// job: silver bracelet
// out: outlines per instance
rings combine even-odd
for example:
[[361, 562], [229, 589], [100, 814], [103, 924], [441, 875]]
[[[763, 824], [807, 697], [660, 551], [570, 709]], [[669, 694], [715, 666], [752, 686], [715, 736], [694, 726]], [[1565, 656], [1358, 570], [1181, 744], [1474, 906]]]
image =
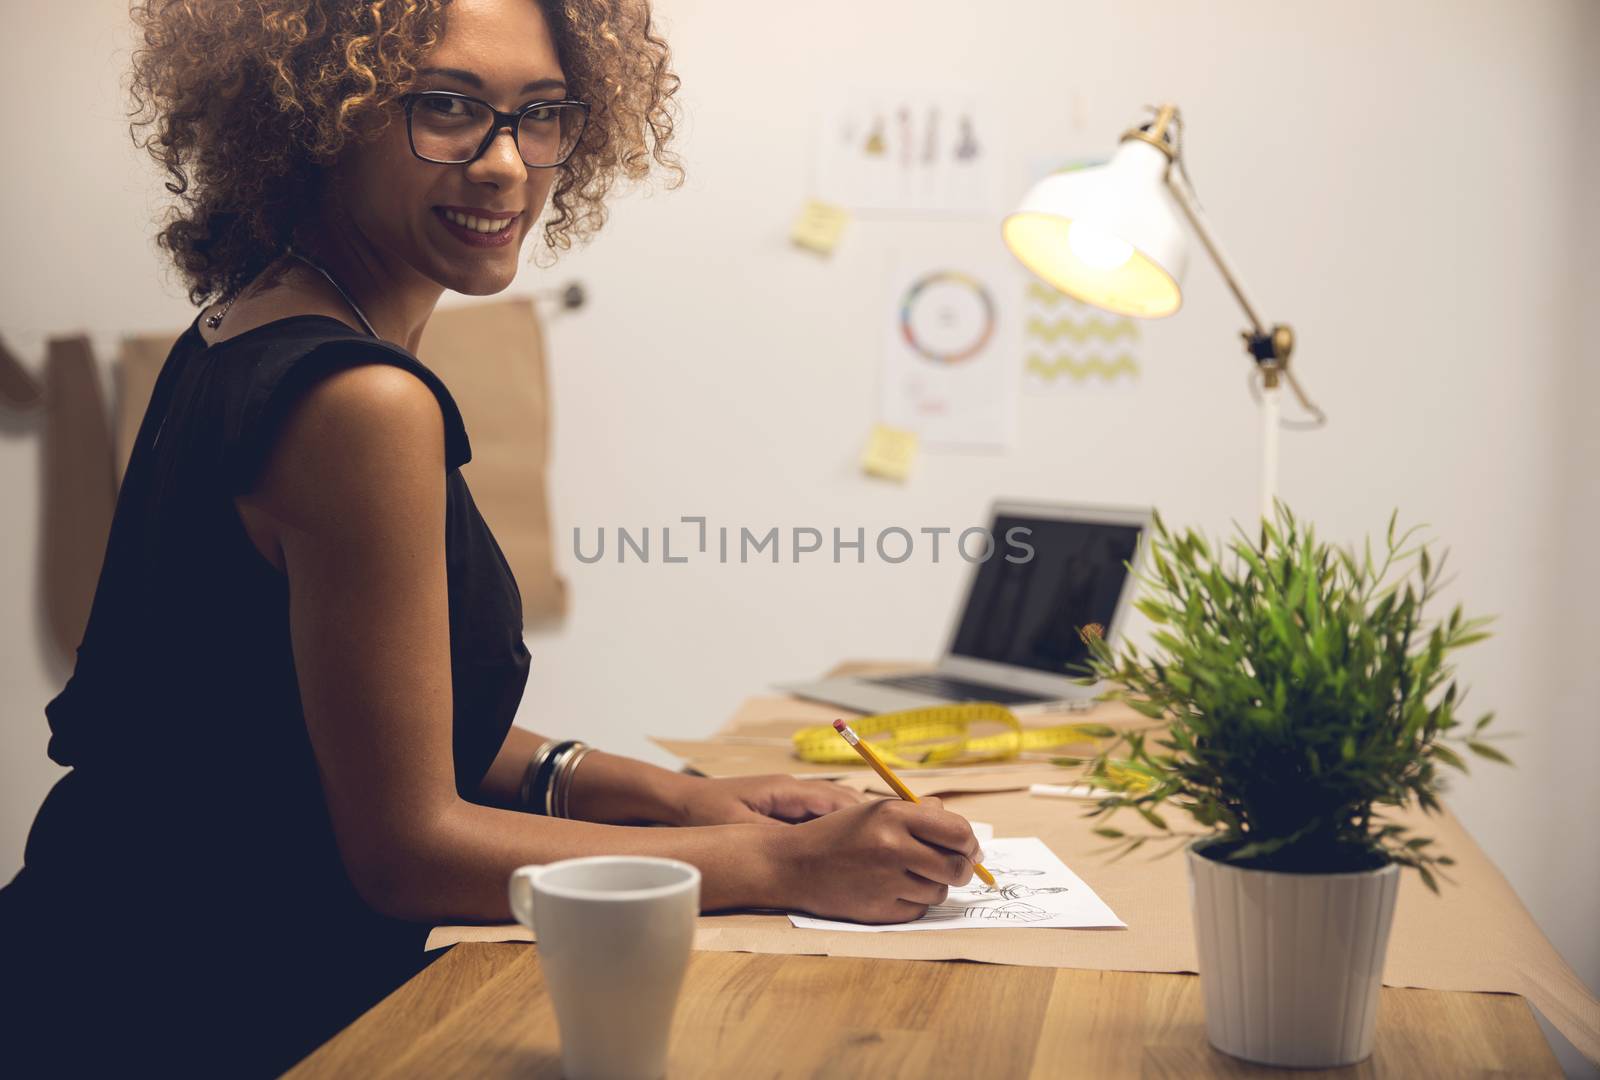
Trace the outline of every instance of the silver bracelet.
[[573, 754], [584, 745], [576, 740], [569, 740], [560, 744], [556, 749], [548, 766], [548, 779], [543, 789], [543, 799], [540, 812], [547, 816], [554, 817], [559, 805], [559, 792], [566, 764], [570, 761]]
[[555, 739], [546, 739], [530, 758], [523, 774], [519, 792], [519, 808], [525, 811], [533, 811], [535, 806], [534, 799], [534, 786], [538, 775], [546, 760], [558, 744]]
[[578, 766], [592, 751], [593, 747], [580, 743], [564, 761], [558, 778], [559, 782], [555, 807], [555, 816], [570, 818], [570, 801], [574, 775]]

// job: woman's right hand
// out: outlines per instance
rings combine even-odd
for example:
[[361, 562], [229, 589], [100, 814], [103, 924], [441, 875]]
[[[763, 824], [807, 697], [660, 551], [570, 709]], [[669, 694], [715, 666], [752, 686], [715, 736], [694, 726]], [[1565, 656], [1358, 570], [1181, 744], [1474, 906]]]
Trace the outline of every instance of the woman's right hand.
[[980, 845], [966, 819], [943, 809], [939, 799], [927, 798], [915, 804], [898, 799], [883, 799], [839, 810], [804, 823], [771, 830], [768, 839], [775, 844], [784, 906], [824, 917], [868, 923], [902, 922], [918, 918], [932, 905], [944, 902], [950, 885], [965, 885], [973, 876], [973, 860], [980, 856]]

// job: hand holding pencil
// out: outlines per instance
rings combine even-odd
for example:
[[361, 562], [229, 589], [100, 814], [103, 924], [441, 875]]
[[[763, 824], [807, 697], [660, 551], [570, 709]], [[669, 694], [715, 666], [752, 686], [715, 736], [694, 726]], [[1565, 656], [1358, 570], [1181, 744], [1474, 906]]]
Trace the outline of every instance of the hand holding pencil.
[[[920, 801], [866, 742], [862, 741], [843, 719], [836, 719], [833, 726], [901, 799], [913, 803]], [[975, 858], [972, 863], [975, 874], [991, 889], [997, 884], [991, 873]]]
[[979, 872], [975, 864], [982, 856], [981, 847], [967, 819], [944, 809], [937, 798], [917, 799], [907, 791], [905, 798], [874, 798], [791, 826], [735, 825], [752, 831], [771, 857], [752, 862], [751, 873], [769, 887], [770, 906], [802, 911], [819, 917], [873, 924], [899, 923], [921, 918], [931, 906], [946, 902], [950, 888], [967, 885]]

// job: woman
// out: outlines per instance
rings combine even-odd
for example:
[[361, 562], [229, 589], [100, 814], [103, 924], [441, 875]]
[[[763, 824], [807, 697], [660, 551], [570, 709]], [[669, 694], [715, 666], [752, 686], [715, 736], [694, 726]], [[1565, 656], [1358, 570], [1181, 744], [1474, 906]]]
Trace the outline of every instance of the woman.
[[458, 471], [471, 445], [448, 389], [412, 355], [441, 291], [491, 295], [511, 284], [530, 234], [557, 251], [600, 226], [610, 184], [667, 165], [675, 78], [644, 6], [617, 0], [393, 0], [187, 4], [165, 0], [137, 5], [133, 91], [180, 206], [160, 235], [198, 304], [215, 297], [175, 345], [153, 394], [124, 483], [92, 612], [71, 681], [48, 706], [52, 758], [72, 768], [40, 808], [19, 877], [0, 894], [11, 949], [6, 970], [29, 1007], [11, 1015], [10, 1053], [27, 1044], [61, 1066], [158, 1063], [164, 1072], [273, 1073], [293, 1063], [418, 969], [427, 927], [444, 921], [508, 919], [506, 881], [514, 866], [586, 854], [637, 853], [683, 858], [702, 869], [704, 908], [774, 907], [874, 922], [912, 919], [969, 877], [977, 844], [966, 822], [933, 803], [868, 802], [838, 786], [778, 777], [701, 780], [510, 726], [529, 671], [516, 586]]

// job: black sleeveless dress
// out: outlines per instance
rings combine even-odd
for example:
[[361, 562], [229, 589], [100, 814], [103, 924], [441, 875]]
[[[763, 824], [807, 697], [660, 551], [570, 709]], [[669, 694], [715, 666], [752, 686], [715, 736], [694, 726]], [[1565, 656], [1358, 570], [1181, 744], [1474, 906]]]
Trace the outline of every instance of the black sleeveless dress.
[[252, 488], [289, 407], [316, 380], [343, 367], [376, 362], [404, 367], [434, 391], [446, 422], [446, 543], [456, 782], [462, 796], [471, 800], [510, 727], [528, 677], [520, 592], [459, 470], [472, 453], [459, 410], [440, 378], [407, 351], [324, 316], [302, 314], [263, 325], [208, 347], [193, 323], [174, 345], [155, 386], [117, 501], [108, 547], [73, 675], [47, 707], [50, 758], [72, 769], [49, 793], [30, 832], [22, 872], [0, 894], [0, 984], [8, 984], [6, 1058], [30, 1044], [67, 1075], [89, 1068], [219, 1076], [276, 1075], [422, 967], [426, 926], [381, 917], [360, 901], [338, 854], [298, 694], [288, 621], [290, 582], [250, 543], [231, 498]]

